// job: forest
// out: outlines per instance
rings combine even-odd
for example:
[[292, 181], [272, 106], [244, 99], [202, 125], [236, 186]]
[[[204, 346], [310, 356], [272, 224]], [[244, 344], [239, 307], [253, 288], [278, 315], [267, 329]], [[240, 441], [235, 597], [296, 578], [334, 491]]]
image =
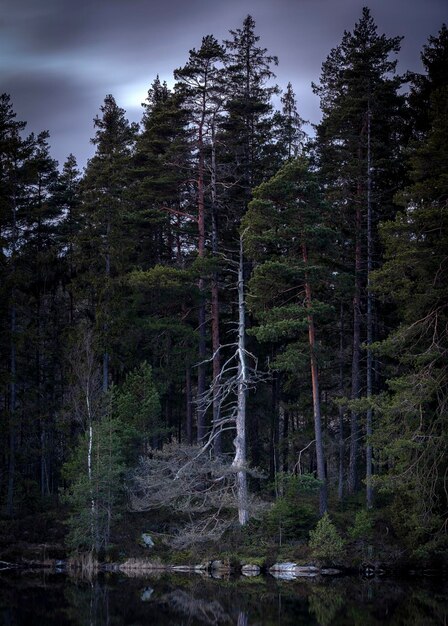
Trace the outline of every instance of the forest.
[[184, 65], [174, 70], [174, 88], [154, 77], [138, 124], [130, 122], [112, 94], [106, 96], [93, 123], [94, 154], [81, 172], [72, 153], [61, 166], [52, 158], [48, 131], [29, 134], [8, 93], [0, 97], [0, 318], [1, 330], [0, 393], [0, 533], [15, 541], [19, 520], [62, 519], [66, 551], [105, 556], [119, 544], [124, 524], [139, 525], [177, 550], [220, 545], [301, 546], [330, 561], [371, 546], [385, 558], [446, 563], [448, 520], [448, 29], [443, 24], [422, 49], [423, 74], [396, 72], [402, 38], [381, 35], [367, 7], [328, 55], [312, 88], [320, 100], [321, 120], [312, 130], [300, 114], [299, 100], [290, 82], [282, 91], [275, 83], [276, 57], [263, 47], [251, 15], [221, 43], [209, 34], [189, 52]]

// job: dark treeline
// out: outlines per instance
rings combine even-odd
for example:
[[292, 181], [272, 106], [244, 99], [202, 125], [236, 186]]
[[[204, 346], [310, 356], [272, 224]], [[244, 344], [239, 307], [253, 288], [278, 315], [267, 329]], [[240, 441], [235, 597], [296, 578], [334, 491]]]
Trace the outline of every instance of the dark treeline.
[[[447, 450], [448, 80], [448, 32], [445, 25], [422, 49], [423, 74], [396, 75], [401, 38], [380, 35], [367, 8], [360, 19], [328, 55], [313, 89], [321, 100], [322, 120], [308, 139], [291, 83], [282, 93], [274, 83], [277, 59], [261, 46], [251, 16], [221, 44], [209, 34], [174, 73], [173, 90], [156, 78], [150, 86], [140, 125], [130, 123], [112, 95], [107, 95], [94, 122], [94, 154], [81, 174], [72, 154], [60, 168], [51, 156], [48, 133], [26, 135], [24, 122], [17, 121], [8, 94], [0, 99], [1, 352], [0, 373], [1, 425], [0, 489], [2, 516], [19, 517], [65, 501], [76, 515], [70, 528], [71, 546], [106, 547], [117, 512], [127, 503], [141, 509], [150, 506], [144, 497], [180, 502], [147, 476], [181, 474], [183, 457], [192, 474], [202, 476], [189, 451], [205, 445], [209, 473], [222, 474], [224, 461], [230, 454], [236, 475], [240, 524], [246, 524], [251, 514], [248, 491], [273, 502], [286, 502], [292, 516], [311, 515], [348, 508], [379, 510], [401, 543], [422, 555], [435, 554], [447, 544]], [[294, 509], [289, 486], [317, 480], [312, 497], [316, 510]], [[140, 487], [124, 490], [131, 471]], [[228, 483], [215, 497], [224, 499], [233, 489]], [[272, 98], [281, 94], [281, 106], [276, 111]]]

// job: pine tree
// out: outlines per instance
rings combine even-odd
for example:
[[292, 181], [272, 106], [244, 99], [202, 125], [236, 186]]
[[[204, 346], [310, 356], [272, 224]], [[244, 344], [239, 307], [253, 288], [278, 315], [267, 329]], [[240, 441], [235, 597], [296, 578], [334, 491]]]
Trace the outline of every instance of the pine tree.
[[[189, 112], [196, 163], [197, 197], [198, 251], [198, 259], [203, 259], [205, 254], [206, 232], [206, 161], [206, 144], [213, 142], [217, 115], [223, 103], [222, 72], [221, 66], [224, 60], [224, 50], [212, 35], [203, 38], [201, 48], [197, 51], [193, 49], [185, 66], [176, 70], [174, 76], [178, 82], [176, 87], [184, 93], [184, 104]], [[205, 283], [204, 276], [200, 275], [198, 284], [201, 300], [199, 308], [199, 319], [198, 324], [199, 332], [197, 406], [197, 442], [203, 441], [206, 433], [205, 412], [201, 399], [205, 393], [206, 323]], [[213, 331], [214, 343], [219, 342], [219, 320], [217, 320], [218, 310], [215, 302], [213, 322], [214, 326]], [[215, 355], [214, 368], [215, 377], [219, 370], [218, 353], [219, 344], [214, 350]], [[214, 403], [214, 424], [220, 418], [216, 413], [216, 403]], [[213, 296], [217, 297], [216, 290]]]
[[377, 478], [381, 485], [394, 494], [394, 509], [396, 520], [412, 549], [419, 545], [421, 556], [446, 546], [446, 504], [448, 443], [446, 421], [448, 397], [447, 389], [448, 323], [447, 295], [448, 273], [447, 256], [448, 240], [448, 75], [445, 62], [448, 54], [447, 28], [443, 26], [437, 37], [431, 37], [422, 55], [427, 76], [415, 82], [412, 94], [415, 103], [420, 89], [422, 106], [429, 104], [429, 110], [417, 114], [417, 121], [421, 121], [424, 115], [430, 125], [412, 151], [411, 166], [412, 183], [398, 197], [403, 209], [393, 221], [384, 222], [381, 229], [385, 252], [385, 265], [375, 273], [375, 290], [397, 307], [400, 324], [377, 348], [384, 357], [388, 357], [395, 365], [388, 382], [388, 391], [376, 400], [384, 416], [382, 429], [376, 435], [378, 445], [383, 448], [388, 470]]
[[141, 126], [141, 132], [138, 136], [133, 160], [132, 215], [138, 234], [137, 254], [136, 261], [139, 266], [146, 268], [162, 263], [183, 265], [183, 250], [190, 236], [191, 220], [188, 214], [190, 199], [189, 182], [191, 165], [187, 129], [188, 113], [183, 107], [183, 94], [173, 93], [156, 77], [143, 104], [144, 110]]
[[[335, 229], [340, 233], [341, 262], [352, 272], [352, 337], [351, 398], [356, 401], [362, 394], [362, 345], [364, 338], [369, 347], [373, 340], [374, 313], [372, 295], [367, 290], [370, 272], [379, 262], [376, 228], [380, 219], [394, 214], [393, 196], [403, 177], [400, 149], [403, 124], [403, 98], [397, 93], [402, 81], [393, 75], [397, 62], [390, 57], [399, 51], [400, 38], [378, 35], [376, 26], [368, 8], [364, 8], [360, 20], [351, 32], [345, 32], [341, 44], [333, 49], [323, 65], [319, 85], [313, 88], [320, 98], [323, 118], [317, 129], [316, 152], [322, 178], [327, 189], [327, 198], [333, 205]], [[359, 442], [360, 432], [358, 411], [354, 406], [351, 411], [348, 487], [353, 494], [358, 484]], [[368, 365], [365, 371], [367, 394], [371, 393], [373, 365], [368, 346]], [[371, 467], [369, 445], [367, 440], [367, 475]], [[365, 329], [362, 321], [365, 308], [367, 317]], [[367, 430], [370, 430], [371, 416], [367, 415]], [[371, 493], [368, 486], [367, 500], [371, 506]]]
[[76, 259], [74, 247], [77, 233], [82, 226], [82, 221], [80, 213], [81, 198], [80, 193], [80, 181], [81, 177], [74, 154], [70, 154], [64, 164], [54, 189], [54, 201], [59, 207], [62, 215], [57, 231], [61, 247], [64, 252], [65, 271], [63, 273], [63, 284], [68, 293], [68, 306], [67, 317], [70, 325], [75, 322], [75, 297], [74, 290]]
[[307, 161], [302, 158], [285, 165], [276, 176], [256, 189], [243, 223], [249, 256], [258, 261], [249, 284], [251, 307], [261, 323], [250, 331], [261, 341], [280, 341], [283, 346], [273, 366], [292, 375], [308, 361], [311, 373], [311, 389], [318, 478], [321, 482], [320, 497], [320, 514], [324, 513], [327, 508], [327, 495], [318, 366], [318, 345], [316, 337], [316, 322], [329, 308], [318, 299], [325, 283], [325, 271], [322, 263], [323, 249], [329, 240], [330, 233], [324, 223], [324, 210], [319, 194], [319, 187]]
[[154, 380], [151, 366], [144, 362], [128, 374], [122, 385], [114, 390], [113, 399], [113, 413], [121, 423], [125, 425], [130, 437], [132, 445], [127, 446], [126, 454], [129, 465], [135, 465], [137, 457], [144, 453], [162, 436], [166, 434], [166, 430], [163, 426], [161, 418], [161, 407], [159, 393]]
[[[135, 342], [129, 346], [130, 354], [139, 345], [140, 356], [151, 364], [159, 386], [164, 415], [169, 426], [175, 425], [180, 440], [185, 433], [189, 442], [193, 440], [193, 406], [192, 363], [197, 362], [197, 336], [193, 328], [193, 313], [199, 305], [197, 289], [194, 284], [198, 274], [186, 267], [193, 264], [197, 247], [197, 224], [195, 209], [191, 147], [188, 125], [189, 113], [184, 103], [185, 93], [178, 89], [172, 92], [157, 77], [153, 82], [144, 105], [142, 131], [137, 140], [133, 169], [134, 182], [132, 191], [134, 228], [137, 234], [136, 267], [142, 269], [131, 274], [130, 285], [133, 296], [129, 334]], [[185, 421], [181, 418], [187, 406]], [[132, 366], [138, 365], [133, 359]]]
[[303, 129], [305, 122], [298, 113], [296, 97], [290, 82], [289, 81], [285, 93], [281, 96], [282, 110], [275, 115], [275, 123], [276, 147], [282, 161], [289, 160], [298, 156], [302, 151], [306, 135]]
[[425, 72], [424, 74], [415, 73], [409, 73], [407, 77], [411, 82], [411, 87], [408, 99], [409, 106], [411, 113], [411, 124], [412, 134], [417, 141], [425, 138], [432, 125], [431, 99], [435, 90], [444, 87], [447, 82], [447, 47], [448, 29], [444, 23], [437, 35], [430, 37], [422, 52], [421, 57]]
[[118, 340], [118, 314], [123, 312], [120, 303], [113, 298], [120, 298], [119, 292], [114, 286], [119, 282], [127, 267], [131, 242], [127, 219], [128, 198], [126, 191], [130, 184], [130, 163], [137, 127], [125, 118], [125, 111], [117, 105], [113, 96], [107, 95], [101, 108], [102, 115], [95, 118], [94, 123], [96, 132], [92, 142], [96, 147], [96, 153], [88, 163], [82, 183], [82, 207], [83, 227], [77, 241], [78, 257], [77, 281], [85, 299], [85, 305], [88, 315], [92, 316], [101, 332], [103, 345], [103, 390], [107, 390], [110, 383], [110, 355]]
[[313, 556], [322, 562], [327, 563], [332, 563], [337, 562], [344, 556], [344, 542], [330, 518], [327, 512], [318, 522], [315, 529], [310, 531], [310, 538], [309, 545]]
[[229, 202], [232, 214], [238, 220], [245, 211], [251, 195], [251, 190], [265, 179], [267, 170], [272, 175], [271, 165], [268, 161], [269, 152], [266, 148], [272, 140], [272, 109], [271, 98], [279, 89], [275, 86], [269, 86], [269, 81], [275, 77], [271, 67], [278, 63], [277, 57], [267, 54], [267, 49], [258, 46], [260, 37], [255, 33], [255, 21], [249, 14], [243, 21], [242, 28], [230, 31], [232, 38], [225, 41], [227, 56], [226, 77], [229, 93], [226, 109], [228, 114], [223, 126], [223, 137], [228, 153], [228, 158], [232, 165], [229, 179], [233, 182], [234, 193], [230, 195]]
[[1, 254], [2, 326], [2, 348], [9, 357], [2, 372], [2, 392], [8, 416], [8, 424], [2, 434], [5, 439], [4, 449], [9, 451], [5, 458], [7, 480], [6, 485], [6, 512], [8, 516], [14, 515], [17, 477], [16, 465], [17, 449], [17, 434], [20, 430], [20, 394], [24, 379], [22, 356], [19, 346], [19, 339], [23, 332], [23, 323], [21, 319], [21, 305], [24, 299], [26, 287], [21, 269], [21, 256], [24, 229], [23, 218], [26, 212], [28, 172], [27, 165], [35, 144], [32, 137], [22, 138], [26, 123], [17, 120], [9, 94], [2, 94], [0, 98], [0, 178], [1, 182], [0, 209], [0, 219], [2, 250]]
[[[226, 55], [224, 78], [226, 91], [225, 110], [217, 128], [216, 143], [219, 147], [218, 154], [219, 193], [216, 214], [219, 225], [219, 249], [227, 258], [231, 257], [235, 263], [239, 257], [239, 247], [240, 223], [252, 194], [252, 188], [273, 174], [277, 168], [275, 149], [272, 98], [279, 90], [271, 81], [274, 77], [272, 69], [278, 60], [259, 44], [260, 38], [256, 32], [254, 19], [248, 15], [244, 20], [241, 28], [229, 31], [231, 36], [225, 41]], [[234, 281], [231, 271], [222, 265], [219, 278], [222, 288], [221, 309], [223, 318], [222, 327], [223, 331], [235, 322], [238, 314], [237, 303], [232, 297]], [[249, 453], [255, 458], [261, 449], [255, 443], [258, 438], [256, 433], [258, 416], [248, 422], [248, 445], [253, 448]], [[226, 352], [222, 350], [222, 360], [226, 360]], [[250, 273], [246, 262], [245, 274]], [[249, 337], [247, 349], [251, 350]]]
[[61, 217], [61, 207], [55, 202], [54, 195], [55, 186], [58, 178], [57, 163], [50, 155], [49, 132], [41, 132], [37, 136], [31, 135], [33, 150], [27, 163], [27, 198], [21, 218], [23, 226], [23, 244], [21, 252], [23, 273], [27, 283], [26, 308], [24, 312], [26, 352], [34, 358], [29, 358], [26, 376], [29, 381], [33, 380], [32, 391], [26, 395], [29, 437], [28, 454], [35, 453], [35, 465], [41, 470], [33, 477], [40, 486], [41, 496], [49, 495], [52, 490], [52, 467], [54, 463], [53, 439], [55, 434], [55, 414], [61, 391], [57, 374], [61, 364], [61, 357], [55, 344], [63, 322], [58, 313], [60, 303], [59, 284], [62, 267], [62, 250], [58, 236], [58, 227]]

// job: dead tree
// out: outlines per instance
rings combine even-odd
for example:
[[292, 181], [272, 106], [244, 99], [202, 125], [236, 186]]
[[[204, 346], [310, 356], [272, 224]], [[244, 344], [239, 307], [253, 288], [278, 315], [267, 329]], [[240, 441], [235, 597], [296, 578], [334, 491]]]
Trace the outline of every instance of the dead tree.
[[[230, 512], [237, 510], [240, 525], [245, 525], [251, 516], [266, 507], [248, 494], [247, 475], [254, 472], [248, 469], [246, 447], [246, 398], [248, 390], [255, 387], [258, 381], [266, 379], [266, 375], [258, 373], [256, 359], [247, 349], [245, 343], [245, 307], [243, 250], [241, 237], [238, 263], [229, 261], [237, 275], [238, 313], [236, 342], [219, 346], [219, 350], [231, 354], [222, 363], [218, 374], [199, 400], [205, 410], [218, 405], [219, 420], [214, 422], [206, 440], [202, 445], [190, 446], [172, 443], [142, 459], [134, 475], [129, 488], [131, 510], [141, 511], [159, 508], [167, 508], [175, 513], [188, 516], [190, 520], [172, 541], [179, 547], [200, 541], [215, 540], [234, 522]], [[235, 451], [231, 462], [225, 454], [217, 457], [212, 454], [215, 439], [227, 430], [236, 430], [234, 441]]]
[[[239, 239], [239, 254], [237, 266], [234, 270], [237, 274], [237, 300], [238, 306], [237, 337], [236, 342], [220, 347], [232, 350], [231, 355], [222, 365], [218, 375], [214, 378], [211, 388], [204, 395], [204, 406], [213, 405], [215, 413], [218, 404], [217, 412], [220, 417], [213, 425], [209, 441], [219, 436], [224, 428], [235, 428], [236, 434], [234, 441], [235, 454], [232, 463], [232, 467], [236, 473], [237, 481], [238, 516], [240, 525], [245, 525], [249, 519], [247, 475], [246, 404], [247, 393], [250, 388], [254, 388], [257, 382], [266, 379], [266, 375], [257, 372], [257, 359], [246, 348], [246, 312], [243, 243], [244, 232]], [[230, 265], [236, 265], [227, 259]]]
[[243, 249], [243, 241], [241, 236], [240, 241], [240, 249], [238, 271], [238, 342], [237, 346], [238, 360], [238, 376], [236, 426], [236, 437], [234, 441], [235, 450], [235, 454], [232, 466], [237, 470], [238, 500], [238, 514], [240, 525], [244, 525], [248, 522], [249, 516], [247, 503], [248, 499], [247, 478], [246, 470], [247, 462], [246, 427], [246, 400], [247, 386], [250, 379], [248, 370], [247, 357], [245, 346], [245, 331], [246, 333], [245, 316], [244, 276]]

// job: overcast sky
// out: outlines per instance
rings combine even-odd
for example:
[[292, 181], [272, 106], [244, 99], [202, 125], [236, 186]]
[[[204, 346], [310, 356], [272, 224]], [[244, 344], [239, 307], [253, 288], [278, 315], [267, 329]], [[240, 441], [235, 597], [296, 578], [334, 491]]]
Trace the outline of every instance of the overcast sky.
[[319, 121], [319, 104], [311, 89], [311, 82], [318, 80], [322, 63], [332, 48], [340, 43], [344, 30], [351, 30], [360, 17], [363, 5], [368, 5], [381, 33], [391, 36], [404, 35], [398, 70], [421, 70], [420, 53], [429, 36], [436, 34], [448, 17], [447, 0], [300, 0], [0, 0], [0, 61], [1, 91], [10, 94], [17, 119], [28, 121], [27, 132], [49, 130], [53, 156], [62, 164], [69, 153], [74, 153], [81, 167], [92, 154], [93, 121], [105, 96], [111, 92], [133, 122], [141, 119], [141, 104], [151, 83], [157, 74], [172, 85], [172, 70], [184, 64], [192, 47], [199, 48], [203, 35], [212, 34], [220, 40], [227, 37], [229, 29], [240, 28], [247, 13], [254, 17], [261, 45], [280, 58], [276, 70], [277, 82], [282, 89], [290, 80], [297, 95], [300, 115], [314, 123]]

